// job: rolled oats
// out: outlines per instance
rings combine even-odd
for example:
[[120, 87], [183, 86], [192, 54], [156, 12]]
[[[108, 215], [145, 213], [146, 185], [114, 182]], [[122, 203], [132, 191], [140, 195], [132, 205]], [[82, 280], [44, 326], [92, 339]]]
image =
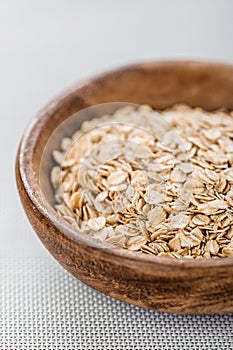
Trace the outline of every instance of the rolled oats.
[[60, 150], [54, 150], [53, 155], [56, 164], [51, 171], [50, 178], [54, 190], [55, 210], [73, 227], [95, 238], [126, 249], [163, 257], [196, 259], [216, 257], [233, 257], [233, 113], [220, 111], [210, 113], [200, 108], [192, 108], [182, 105], [178, 105], [160, 112], [163, 118], [155, 113], [149, 106], [140, 106], [136, 109], [130, 105], [119, 109], [113, 114], [83, 122], [81, 129], [75, 132], [72, 137], [62, 139]]

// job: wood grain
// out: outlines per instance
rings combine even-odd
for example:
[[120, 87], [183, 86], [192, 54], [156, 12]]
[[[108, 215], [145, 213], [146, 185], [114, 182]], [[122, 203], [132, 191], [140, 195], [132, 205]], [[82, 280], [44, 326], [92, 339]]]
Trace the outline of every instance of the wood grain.
[[19, 194], [26, 213], [32, 226], [45, 246], [58, 261], [72, 274], [90, 286], [110, 296], [136, 305], [161, 311], [176, 313], [205, 314], [233, 312], [233, 259], [203, 260], [192, 261], [186, 260], [176, 260], [137, 253], [109, 246], [103, 243], [97, 242], [81, 233], [75, 231], [57, 215], [50, 205], [46, 202], [39, 185], [39, 172], [42, 153], [48, 139], [57, 126], [72, 114], [86, 107], [105, 102], [131, 102], [141, 104], [149, 104], [156, 108], [162, 109], [178, 102], [183, 102], [193, 106], [199, 106], [211, 110], [222, 107], [233, 110], [233, 66], [229, 65], [204, 62], [170, 62], [154, 62], [130, 66], [104, 74], [81, 84], [58, 97], [40, 112], [27, 130], [19, 147], [16, 163], [16, 177]]

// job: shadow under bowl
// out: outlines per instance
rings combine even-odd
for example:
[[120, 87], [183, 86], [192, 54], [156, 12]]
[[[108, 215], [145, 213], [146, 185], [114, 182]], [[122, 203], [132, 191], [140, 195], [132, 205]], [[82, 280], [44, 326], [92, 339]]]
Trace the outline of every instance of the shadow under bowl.
[[233, 312], [233, 258], [200, 260], [172, 259], [163, 257], [151, 256], [117, 248], [95, 240], [82, 233], [75, 230], [58, 215], [43, 195], [40, 185], [39, 177], [40, 167], [43, 151], [51, 135], [58, 126], [73, 114], [85, 108], [98, 104], [110, 102], [126, 102], [138, 104], [148, 104], [157, 109], [164, 109], [176, 103], [185, 103], [191, 106], [199, 106], [211, 111], [223, 107], [233, 111], [233, 65], [207, 62], [179, 61], [159, 61], [133, 65], [114, 70], [89, 80], [63, 93], [41, 110], [26, 131], [19, 147], [16, 162], [16, 177], [18, 190], [23, 206], [31, 224], [42, 242], [54, 257], [70, 272], [79, 279], [97, 290], [110, 296], [135, 305], [160, 311], [187, 314], [209, 314]]

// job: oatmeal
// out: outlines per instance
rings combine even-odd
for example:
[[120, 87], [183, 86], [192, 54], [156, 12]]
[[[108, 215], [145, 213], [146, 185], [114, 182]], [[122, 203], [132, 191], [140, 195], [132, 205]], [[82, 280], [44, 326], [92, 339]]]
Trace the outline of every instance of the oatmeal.
[[95, 238], [120, 247], [153, 255], [177, 258], [210, 258], [233, 257], [233, 114], [220, 111], [208, 112], [200, 108], [192, 108], [182, 105], [178, 105], [160, 112], [160, 116], [147, 106], [142, 106], [135, 109], [130, 105], [119, 109], [112, 115], [105, 115], [101, 118], [85, 121], [72, 137], [63, 139], [60, 148], [52, 153], [56, 163], [51, 172], [51, 180], [54, 190], [56, 211], [73, 227]]

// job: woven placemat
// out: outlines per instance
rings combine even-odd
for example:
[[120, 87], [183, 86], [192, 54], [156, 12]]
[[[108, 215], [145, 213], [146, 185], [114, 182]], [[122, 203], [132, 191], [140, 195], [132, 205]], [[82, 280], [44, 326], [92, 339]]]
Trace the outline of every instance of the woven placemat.
[[219, 349], [224, 350], [233, 349], [233, 315], [197, 316], [185, 316], [160, 313], [135, 307], [115, 300], [105, 296], [91, 289], [74, 278], [61, 267], [51, 257], [30, 258], [0, 258], [0, 264], [0, 350], [19, 350], [36, 349], [61, 350], [86, 349], [90, 350], [121, 349], [183, 349]]

